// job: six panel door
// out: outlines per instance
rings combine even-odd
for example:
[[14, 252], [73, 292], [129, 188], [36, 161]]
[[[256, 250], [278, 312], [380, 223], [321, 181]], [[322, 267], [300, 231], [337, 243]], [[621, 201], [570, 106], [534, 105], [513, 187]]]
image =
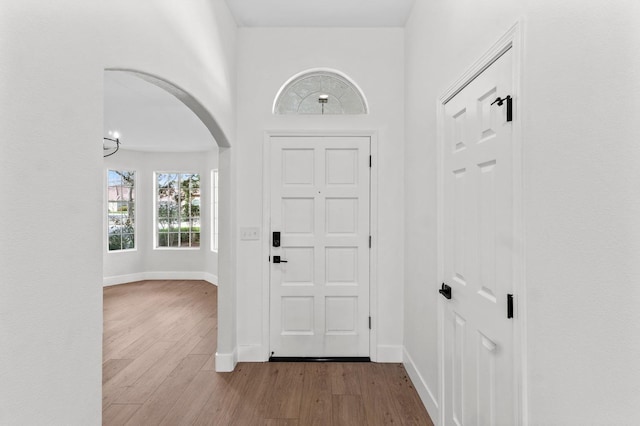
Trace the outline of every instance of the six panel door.
[[515, 397], [513, 355], [513, 319], [507, 319], [507, 294], [512, 293], [513, 271], [513, 193], [512, 124], [506, 121], [506, 102], [501, 106], [493, 101], [512, 94], [512, 54], [510, 49], [445, 105], [445, 133], [443, 151], [443, 193], [444, 279], [452, 289], [451, 300], [441, 299], [444, 306], [444, 397], [443, 414], [446, 425], [515, 425], [514, 411]]

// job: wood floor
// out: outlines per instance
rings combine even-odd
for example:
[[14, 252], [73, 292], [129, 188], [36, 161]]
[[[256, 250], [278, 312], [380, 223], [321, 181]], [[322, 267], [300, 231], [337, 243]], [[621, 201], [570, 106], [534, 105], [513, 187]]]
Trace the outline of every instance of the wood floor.
[[103, 425], [248, 425], [283, 426], [332, 425], [433, 425], [401, 364], [350, 363], [240, 363], [232, 373], [215, 373], [214, 358], [217, 334], [217, 288], [203, 281], [145, 281], [104, 288], [103, 383]]

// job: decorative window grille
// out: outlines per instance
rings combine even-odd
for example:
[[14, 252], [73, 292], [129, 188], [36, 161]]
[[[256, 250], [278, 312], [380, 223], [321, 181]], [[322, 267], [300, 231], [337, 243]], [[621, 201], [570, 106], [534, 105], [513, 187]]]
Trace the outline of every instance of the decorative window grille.
[[323, 114], [327, 115], [334, 114], [368, 114], [368, 108], [364, 96], [355, 84], [345, 77], [333, 71], [320, 70], [307, 72], [293, 78], [283, 86], [278, 94], [274, 103], [274, 114]]

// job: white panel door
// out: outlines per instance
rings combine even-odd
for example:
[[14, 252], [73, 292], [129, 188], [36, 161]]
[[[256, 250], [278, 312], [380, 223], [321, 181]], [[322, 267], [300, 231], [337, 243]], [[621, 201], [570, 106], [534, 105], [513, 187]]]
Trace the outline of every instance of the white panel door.
[[[271, 240], [270, 291], [270, 349], [273, 357], [369, 357], [369, 225], [370, 169], [369, 165], [370, 139], [366, 137], [272, 137], [270, 141], [271, 169], [270, 211], [271, 215], [271, 239], [274, 231], [281, 233], [281, 247], [274, 247]], [[279, 255], [283, 263], [274, 263], [274, 257]]]
[[444, 280], [452, 289], [452, 299], [444, 299], [444, 419], [446, 425], [511, 425], [515, 423], [514, 410], [515, 398], [513, 352], [514, 319], [507, 318], [507, 295], [512, 293], [514, 244], [513, 237], [513, 194], [512, 123], [506, 121], [507, 102], [500, 106], [492, 102], [512, 94], [512, 54], [510, 49], [445, 105], [445, 132], [443, 152], [444, 250]]

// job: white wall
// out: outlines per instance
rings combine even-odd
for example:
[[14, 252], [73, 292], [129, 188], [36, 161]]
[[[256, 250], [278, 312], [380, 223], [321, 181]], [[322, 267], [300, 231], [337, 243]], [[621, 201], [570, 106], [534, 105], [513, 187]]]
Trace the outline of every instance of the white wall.
[[[100, 90], [102, 84], [100, 56], [86, 52], [88, 46], [98, 45], [98, 35], [87, 16], [91, 16], [90, 7], [80, 2], [64, 1], [55, 5], [36, 1], [7, 1], [0, 5], [0, 126], [3, 135], [0, 144], [0, 177], [3, 181], [0, 220], [7, 225], [0, 240], [0, 401], [0, 424], [98, 424], [100, 412], [101, 321], [101, 163], [100, 144], [86, 141], [100, 141], [102, 109]], [[58, 8], [75, 11], [60, 15]], [[70, 198], [61, 200], [62, 193]]]
[[[528, 423], [533, 425], [632, 424], [640, 414], [640, 364], [636, 361], [640, 348], [640, 290], [640, 264], [637, 260], [640, 249], [640, 199], [637, 195], [640, 178], [640, 123], [632, 117], [640, 110], [640, 33], [637, 29], [640, 13], [638, 2], [563, 1], [539, 0], [534, 2], [503, 0], [487, 2], [435, 0], [417, 1], [406, 30], [406, 103], [405, 310], [405, 348], [417, 371], [437, 400], [438, 385], [436, 339], [437, 278], [436, 273], [436, 99], [519, 18], [524, 18], [524, 91], [520, 104], [524, 131], [524, 188], [528, 349], [526, 355], [528, 362]], [[436, 402], [423, 391], [432, 415], [437, 418]]]
[[[195, 0], [186, 4], [164, 1], [130, 3], [123, 0], [104, 2], [62, 0], [54, 3], [35, 0], [7, 0], [0, 2], [0, 177], [3, 182], [0, 222], [21, 225], [4, 227], [0, 246], [0, 424], [100, 425], [101, 421], [101, 371], [103, 207], [102, 112], [103, 73], [105, 66], [140, 69], [155, 74], [189, 90], [216, 119], [229, 139], [233, 140], [235, 125], [235, 26], [223, 1]], [[232, 334], [221, 332], [226, 346], [234, 345]]]
[[232, 141], [235, 128], [235, 111], [228, 107], [235, 104], [235, 23], [223, 0], [195, 0], [186, 5], [167, 0], [130, 2], [125, 0], [109, 1], [99, 25], [106, 27], [104, 65], [108, 68], [124, 68], [152, 74], [173, 83], [202, 102], [216, 119], [228, 138]]
[[[211, 170], [217, 167], [217, 148], [211, 151], [191, 153], [161, 153], [120, 150], [115, 155], [105, 158], [104, 165], [105, 180], [107, 169], [136, 171], [136, 250], [108, 251], [106, 237], [103, 246], [103, 281], [105, 285], [111, 285], [146, 279], [207, 279], [217, 284], [217, 253], [211, 251], [211, 224], [210, 220], [211, 208]], [[201, 244], [199, 249], [154, 249], [154, 172], [166, 172], [166, 171], [199, 173], [201, 177]], [[104, 223], [106, 236], [106, 215]]]
[[[403, 195], [403, 84], [404, 74], [403, 29], [252, 29], [240, 28], [238, 39], [238, 80], [242, 82], [238, 89], [238, 227], [262, 227], [262, 196], [263, 144], [266, 130], [373, 130], [378, 132], [379, 153], [377, 157], [379, 198], [385, 202], [379, 204], [378, 258], [371, 260], [377, 265], [380, 311], [373, 314], [378, 336], [377, 354], [381, 360], [401, 360], [402, 331], [403, 233], [402, 215]], [[365, 116], [274, 116], [271, 111], [276, 93], [289, 78], [302, 71], [319, 67], [337, 69], [349, 76], [361, 87], [370, 104], [370, 114]], [[268, 291], [268, 282], [263, 282], [262, 269], [268, 253], [263, 252], [261, 241], [239, 241], [237, 277], [238, 301], [238, 340], [241, 359], [266, 359], [268, 337], [263, 332], [263, 292]], [[262, 238], [268, 238], [268, 230], [262, 229]]]

